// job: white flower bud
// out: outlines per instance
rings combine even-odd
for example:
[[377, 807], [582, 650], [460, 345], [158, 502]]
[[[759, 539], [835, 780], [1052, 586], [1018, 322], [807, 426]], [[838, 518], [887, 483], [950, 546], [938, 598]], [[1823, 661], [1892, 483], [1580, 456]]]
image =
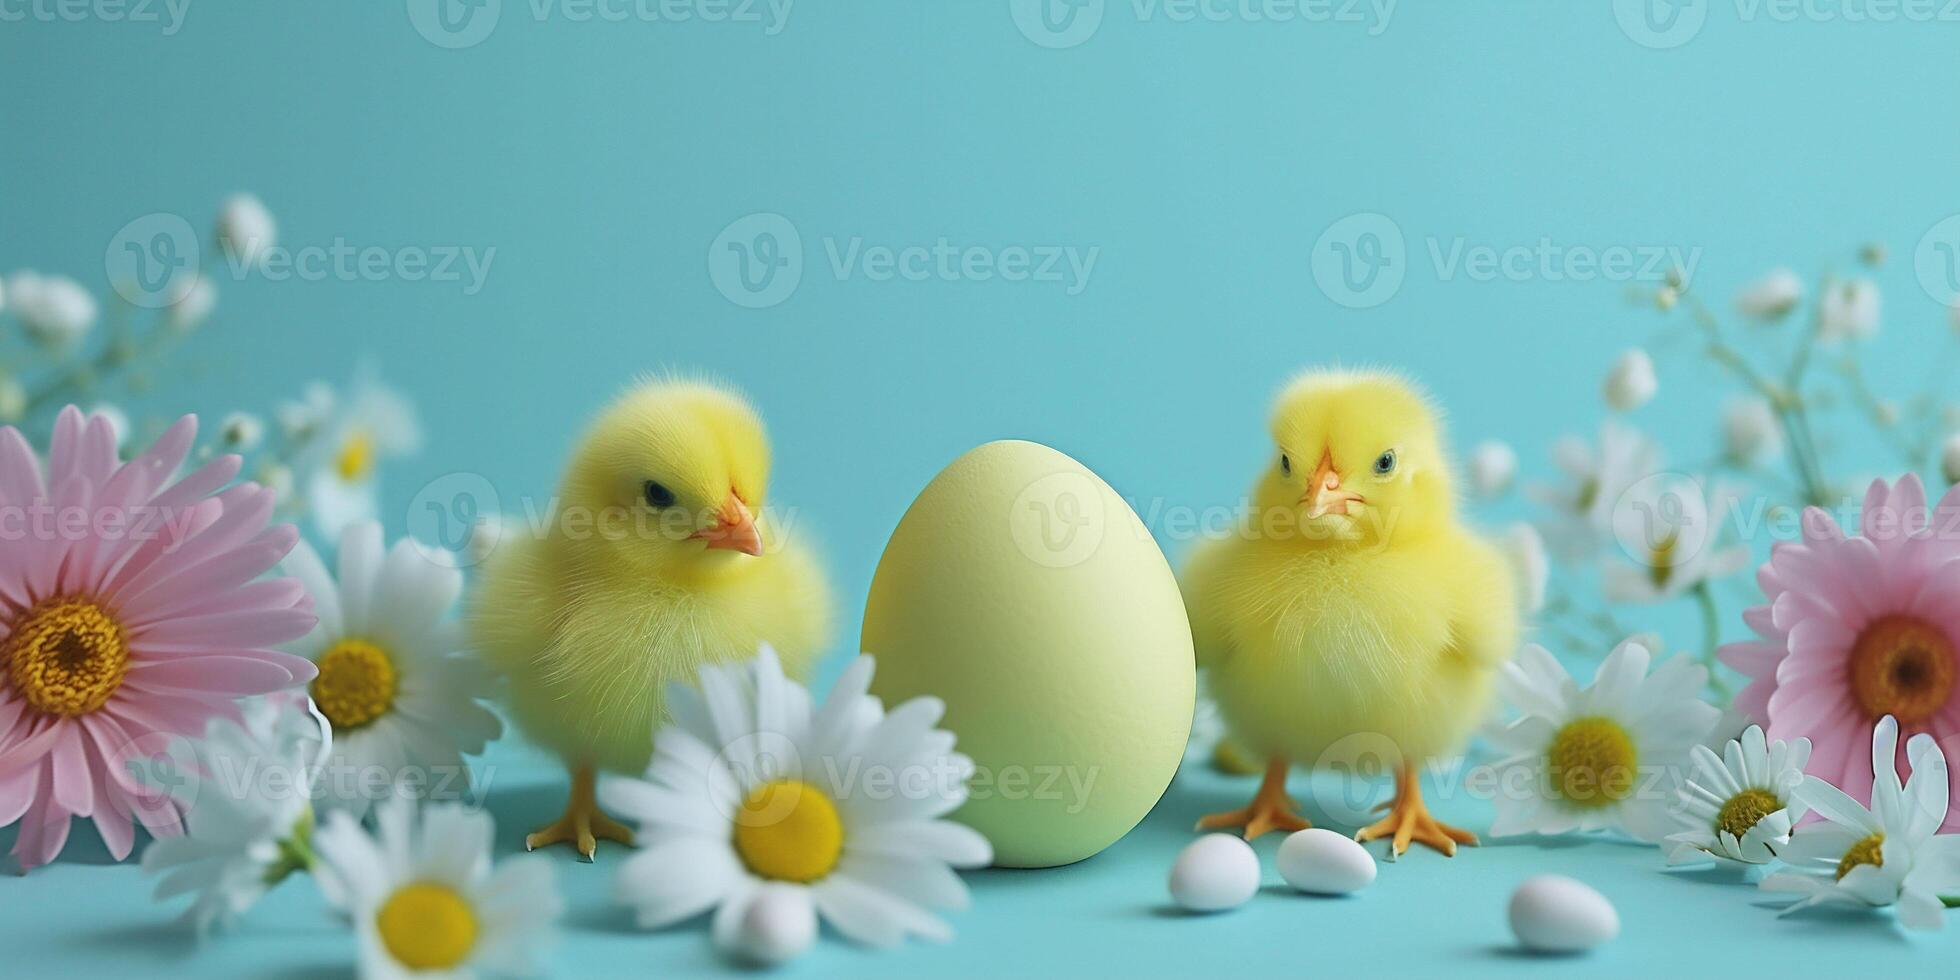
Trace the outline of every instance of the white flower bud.
[[1785, 316], [1801, 301], [1803, 289], [1802, 282], [1793, 271], [1786, 268], [1777, 268], [1740, 289], [1733, 300], [1737, 311], [1745, 316], [1763, 320], [1773, 320]]
[[227, 198], [221, 206], [217, 222], [217, 237], [221, 246], [233, 260], [243, 266], [252, 267], [260, 263], [268, 251], [276, 245], [277, 228], [273, 217], [261, 201], [254, 195], [242, 193]]
[[1670, 311], [1677, 305], [1679, 298], [1679, 292], [1674, 286], [1664, 285], [1656, 289], [1653, 297], [1656, 307], [1663, 312]]
[[1621, 354], [1606, 377], [1603, 387], [1603, 394], [1608, 406], [1619, 411], [1630, 411], [1645, 405], [1657, 393], [1658, 383], [1653, 361], [1643, 349], [1633, 348]]
[[1819, 335], [1824, 340], [1869, 339], [1879, 332], [1882, 302], [1878, 287], [1869, 278], [1832, 283], [1819, 300]]
[[42, 276], [32, 271], [25, 270], [14, 273], [8, 288], [14, 310], [28, 335], [44, 347], [62, 348], [73, 345], [89, 332], [99, 315], [96, 301], [79, 283], [62, 276]]
[[1516, 453], [1508, 444], [1494, 440], [1483, 442], [1474, 448], [1469, 458], [1469, 472], [1472, 489], [1478, 496], [1488, 498], [1500, 496], [1510, 489], [1515, 478], [1518, 462]]
[[166, 318], [169, 325], [179, 331], [189, 331], [200, 325], [213, 311], [217, 298], [215, 288], [207, 276], [197, 275], [166, 310]]
[[1949, 483], [1960, 483], [1960, 433], [1949, 437], [1944, 446], [1942, 457], [1942, 473]]
[[225, 448], [235, 452], [249, 452], [257, 448], [262, 443], [264, 432], [264, 424], [256, 415], [243, 412], [235, 412], [225, 417], [220, 424], [220, 436]]
[[1751, 397], [1731, 401], [1724, 410], [1722, 425], [1725, 456], [1734, 463], [1751, 464], [1780, 454], [1782, 450], [1782, 432], [1772, 407], [1766, 400], [1758, 397]]

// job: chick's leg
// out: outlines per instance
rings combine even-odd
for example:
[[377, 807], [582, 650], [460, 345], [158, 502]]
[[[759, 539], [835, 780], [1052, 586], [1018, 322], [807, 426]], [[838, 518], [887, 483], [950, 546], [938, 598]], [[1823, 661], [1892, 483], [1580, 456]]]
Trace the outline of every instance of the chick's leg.
[[1295, 831], [1309, 828], [1310, 822], [1295, 812], [1296, 803], [1285, 793], [1285, 781], [1289, 766], [1287, 759], [1275, 757], [1269, 761], [1260, 786], [1253, 800], [1243, 808], [1203, 816], [1196, 826], [1199, 831], [1242, 826], [1245, 839], [1250, 840], [1272, 830]]
[[1404, 760], [1398, 771], [1396, 793], [1387, 807], [1389, 812], [1382, 820], [1357, 832], [1354, 839], [1363, 842], [1384, 837], [1391, 837], [1391, 857], [1397, 857], [1406, 852], [1411, 842], [1421, 843], [1453, 857], [1458, 843], [1475, 846], [1479, 842], [1473, 833], [1441, 823], [1432, 817], [1422, 799], [1417, 769], [1413, 761]]
[[603, 839], [631, 845], [633, 841], [632, 831], [600, 811], [596, 801], [594, 769], [589, 765], [578, 765], [571, 768], [571, 789], [565, 812], [558, 819], [526, 837], [527, 851], [559, 843], [573, 843], [584, 861], [591, 862], [595, 853], [597, 839]]

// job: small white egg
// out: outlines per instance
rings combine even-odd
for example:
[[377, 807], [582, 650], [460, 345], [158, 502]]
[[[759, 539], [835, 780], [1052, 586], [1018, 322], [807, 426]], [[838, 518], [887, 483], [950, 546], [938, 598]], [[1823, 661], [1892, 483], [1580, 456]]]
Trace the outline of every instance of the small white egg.
[[1619, 932], [1619, 917], [1611, 903], [1596, 890], [1570, 877], [1546, 874], [1532, 877], [1521, 884], [1511, 896], [1508, 913], [1512, 930], [1521, 944], [1528, 949], [1541, 952], [1571, 953], [1589, 950], [1614, 938]]
[[799, 894], [800, 889], [777, 883], [762, 886], [741, 919], [725, 951], [737, 959], [760, 965], [775, 965], [793, 959], [809, 948], [817, 937], [818, 925], [813, 904], [807, 894]]
[[1377, 874], [1377, 862], [1359, 843], [1344, 835], [1320, 828], [1310, 828], [1291, 834], [1283, 840], [1276, 855], [1276, 864], [1282, 878], [1296, 890], [1315, 894], [1344, 895], [1360, 890], [1374, 881]]
[[1202, 836], [1185, 848], [1178, 856], [1169, 875], [1169, 891], [1175, 903], [1186, 911], [1209, 912], [1226, 910], [1245, 904], [1259, 889], [1261, 873], [1258, 857], [1247, 842], [1234, 835], [1214, 833]]

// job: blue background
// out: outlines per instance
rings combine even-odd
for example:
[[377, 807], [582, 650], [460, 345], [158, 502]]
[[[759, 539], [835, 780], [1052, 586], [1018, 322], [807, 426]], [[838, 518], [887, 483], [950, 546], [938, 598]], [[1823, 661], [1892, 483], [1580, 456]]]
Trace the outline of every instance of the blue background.
[[[1450, 411], [1456, 443], [1506, 438], [1539, 476], [1552, 438], [1598, 425], [1600, 376], [1618, 349], [1655, 338], [1663, 321], [1624, 298], [1627, 283], [1445, 275], [1429, 245], [1698, 248], [1696, 280], [1722, 308], [1734, 286], [1779, 263], [1813, 274], [1871, 239], [1892, 244], [1879, 367], [1917, 367], [1953, 341], [1910, 261], [1922, 233], [1952, 210], [1960, 134], [1945, 111], [1960, 83], [1960, 23], [1782, 22], [1709, 0], [1698, 36], [1669, 50], [1635, 43], [1607, 3], [1402, 1], [1385, 24], [1271, 21], [1182, 22], [1114, 0], [1084, 44], [1049, 50], [1019, 31], [1007, 3], [798, 2], [773, 37], [757, 23], [585, 22], [510, 0], [481, 44], [449, 51], [417, 33], [402, 2], [300, 5], [192, 0], [180, 29], [99, 19], [0, 21], [0, 270], [31, 266], [101, 286], [105, 246], [126, 221], [163, 210], [202, 226], [226, 193], [253, 190], [278, 216], [282, 245], [495, 248], [481, 291], [453, 282], [220, 280], [219, 314], [129, 406], [143, 413], [263, 411], [310, 379], [345, 380], [365, 363], [420, 403], [427, 448], [388, 469], [384, 514], [400, 534], [417, 489], [453, 471], [483, 474], [510, 508], [551, 490], [565, 445], [602, 401], [641, 372], [672, 366], [738, 382], [768, 415], [777, 452], [773, 499], [819, 539], [844, 603], [840, 665], [884, 538], [925, 480], [961, 451], [996, 437], [1034, 438], [1074, 454], [1143, 508], [1229, 504], [1266, 456], [1265, 402], [1292, 371], [1334, 362], [1394, 365], [1424, 380]], [[1926, 970], [1953, 957], [1952, 937], [1906, 939], [1865, 915], [1776, 920], [1754, 892], [1705, 875], [1663, 875], [1653, 848], [1541, 841], [1403, 861], [1358, 899], [1322, 902], [1273, 891], [1232, 915], [1192, 921], [1165, 914], [1162, 879], [1195, 814], [1239, 802], [1249, 785], [1188, 771], [1141, 829], [1098, 858], [1058, 872], [978, 873], [956, 944], [871, 955], [830, 940], [794, 969], [871, 975], [1278, 970], [1333, 973], [1566, 970], [1512, 954], [1501, 910], [1511, 886], [1539, 870], [1582, 876], [1620, 905], [1625, 936], [1585, 965], [1606, 974]], [[181, 937], [133, 867], [110, 867], [87, 829], [57, 865], [1, 884], [0, 944], [18, 972], [331, 975], [352, 963], [352, 943], [303, 881], [286, 884], [233, 935], [198, 949]], [[605, 902], [611, 850], [595, 866], [563, 865], [572, 906], [553, 968], [562, 975], [721, 969], [698, 927], [645, 936]], [[824, 248], [866, 243], [1097, 248], [1088, 283], [888, 280], [833, 274]], [[1356, 211], [1384, 214], [1407, 240], [1402, 286], [1380, 306], [1352, 310], [1316, 286], [1312, 255], [1323, 230]], [[716, 290], [710, 246], [730, 223], [757, 212], [782, 214], [802, 237], [802, 281], [782, 303], [749, 310]], [[1724, 386], [1685, 344], [1661, 346], [1662, 397], [1636, 417], [1690, 464], [1709, 457]], [[494, 749], [491, 802], [506, 849], [558, 805], [555, 763], [507, 741]], [[1442, 814], [1481, 827], [1488, 808], [1461, 798]], [[1687, 620], [1668, 610], [1651, 622], [1690, 643]], [[1845, 444], [1845, 468], [1879, 467]]]

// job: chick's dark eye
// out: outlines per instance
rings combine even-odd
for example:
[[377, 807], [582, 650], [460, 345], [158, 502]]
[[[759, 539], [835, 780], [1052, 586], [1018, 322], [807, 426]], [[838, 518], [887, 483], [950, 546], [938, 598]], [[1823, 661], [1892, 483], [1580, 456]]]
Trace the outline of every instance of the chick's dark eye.
[[676, 498], [673, 492], [662, 484], [652, 480], [644, 481], [642, 491], [643, 497], [650, 506], [657, 509], [669, 507], [675, 503]]
[[1397, 461], [1395, 450], [1386, 450], [1375, 461], [1373, 469], [1377, 475], [1387, 475], [1393, 472]]
[[1286, 454], [1281, 454], [1279, 462], [1280, 469], [1283, 475], [1290, 475], [1292, 471], [1290, 459]]

